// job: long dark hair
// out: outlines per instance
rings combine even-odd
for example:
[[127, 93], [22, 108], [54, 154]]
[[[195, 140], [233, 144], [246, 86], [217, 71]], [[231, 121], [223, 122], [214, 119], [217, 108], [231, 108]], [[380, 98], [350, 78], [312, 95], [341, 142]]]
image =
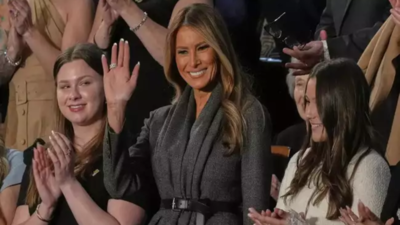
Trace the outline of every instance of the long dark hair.
[[[327, 135], [327, 140], [323, 142], [318, 143], [311, 141], [311, 128], [308, 123], [308, 134], [302, 149], [310, 148], [306, 155], [304, 150], [299, 155], [295, 175], [286, 194], [283, 196], [286, 202], [288, 197], [294, 197], [307, 185], [313, 183], [316, 187], [315, 191], [312, 196], [309, 203], [315, 205], [319, 203], [328, 195], [329, 201], [329, 205], [326, 218], [331, 220], [336, 219], [340, 216], [339, 209], [353, 204], [353, 189], [351, 185], [351, 181], [359, 163], [371, 150], [370, 148], [373, 143], [373, 130], [370, 118], [370, 110], [369, 106], [370, 88], [362, 71], [354, 61], [347, 59], [334, 59], [336, 60], [327, 61], [317, 64], [310, 75], [309, 79], [316, 79], [316, 101], [318, 112]], [[353, 158], [360, 150], [367, 148], [356, 160], [354, 169], [350, 177], [347, 177], [347, 170], [350, 163]]]
[[[54, 66], [53, 73], [55, 81], [62, 66], [73, 61], [80, 60], [85, 61], [87, 65], [97, 72], [99, 75], [103, 76], [103, 72], [101, 60], [103, 52], [94, 44], [85, 43], [76, 45], [68, 49], [59, 56]], [[76, 175], [83, 176], [87, 170], [89, 170], [93, 164], [102, 154], [102, 148], [101, 148], [104, 136], [104, 132], [106, 123], [106, 106], [103, 107], [102, 120], [103, 120], [102, 127], [97, 135], [88, 143], [82, 148], [86, 149], [78, 154], [75, 165], [75, 171]], [[56, 103], [57, 123], [57, 128], [56, 130], [64, 134], [70, 140], [74, 140], [74, 131], [71, 122], [64, 117], [60, 111]], [[26, 202], [30, 208], [39, 202], [39, 196], [35, 184], [33, 174], [31, 168], [30, 181], [27, 193]]]

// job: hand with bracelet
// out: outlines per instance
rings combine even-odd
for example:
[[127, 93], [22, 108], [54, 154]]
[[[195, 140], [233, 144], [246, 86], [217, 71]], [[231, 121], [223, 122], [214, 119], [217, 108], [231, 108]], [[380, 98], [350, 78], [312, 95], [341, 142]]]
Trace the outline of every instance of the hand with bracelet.
[[116, 10], [112, 9], [110, 5], [108, 4], [106, 0], [100, 0], [99, 3], [99, 7], [101, 8], [102, 14], [102, 18], [101, 23], [94, 37], [94, 42], [98, 47], [102, 49], [106, 49], [109, 45], [112, 28], [115, 23], [115, 22], [119, 17], [119, 15]]
[[53, 211], [57, 203], [58, 199], [61, 195], [61, 191], [57, 183], [51, 167], [52, 167], [51, 162], [43, 146], [39, 145], [34, 149], [34, 158], [32, 164], [33, 173], [35, 182], [41, 201], [40, 205], [38, 205], [36, 213], [38, 218], [44, 222], [49, 222], [51, 219]]

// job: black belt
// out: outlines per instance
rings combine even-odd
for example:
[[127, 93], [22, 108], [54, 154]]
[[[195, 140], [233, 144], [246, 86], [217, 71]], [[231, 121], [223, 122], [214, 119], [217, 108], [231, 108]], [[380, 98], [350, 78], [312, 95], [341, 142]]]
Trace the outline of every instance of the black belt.
[[240, 214], [240, 208], [238, 203], [226, 202], [213, 201], [207, 200], [196, 200], [177, 198], [172, 199], [161, 200], [161, 208], [166, 209], [171, 209], [174, 211], [188, 211], [195, 212], [203, 214], [207, 219], [214, 214], [220, 212], [224, 212], [236, 214]]

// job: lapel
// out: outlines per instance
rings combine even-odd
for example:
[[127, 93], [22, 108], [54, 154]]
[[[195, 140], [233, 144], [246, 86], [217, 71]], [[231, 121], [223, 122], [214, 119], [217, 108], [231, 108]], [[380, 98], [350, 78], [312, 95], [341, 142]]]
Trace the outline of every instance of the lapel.
[[347, 12], [350, 5], [350, 3], [354, 0], [332, 0], [327, 4], [331, 4], [332, 14], [332, 15], [334, 22], [336, 33], [337, 37], [338, 36], [340, 35], [342, 26]]

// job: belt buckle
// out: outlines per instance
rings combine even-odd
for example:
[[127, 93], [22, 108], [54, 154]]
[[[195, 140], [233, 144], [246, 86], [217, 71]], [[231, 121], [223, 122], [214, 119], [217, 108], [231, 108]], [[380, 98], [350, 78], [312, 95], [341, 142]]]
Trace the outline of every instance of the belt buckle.
[[178, 212], [187, 210], [188, 209], [190, 205], [189, 201], [185, 199], [173, 198], [172, 205], [172, 210], [174, 211], [178, 211]]

